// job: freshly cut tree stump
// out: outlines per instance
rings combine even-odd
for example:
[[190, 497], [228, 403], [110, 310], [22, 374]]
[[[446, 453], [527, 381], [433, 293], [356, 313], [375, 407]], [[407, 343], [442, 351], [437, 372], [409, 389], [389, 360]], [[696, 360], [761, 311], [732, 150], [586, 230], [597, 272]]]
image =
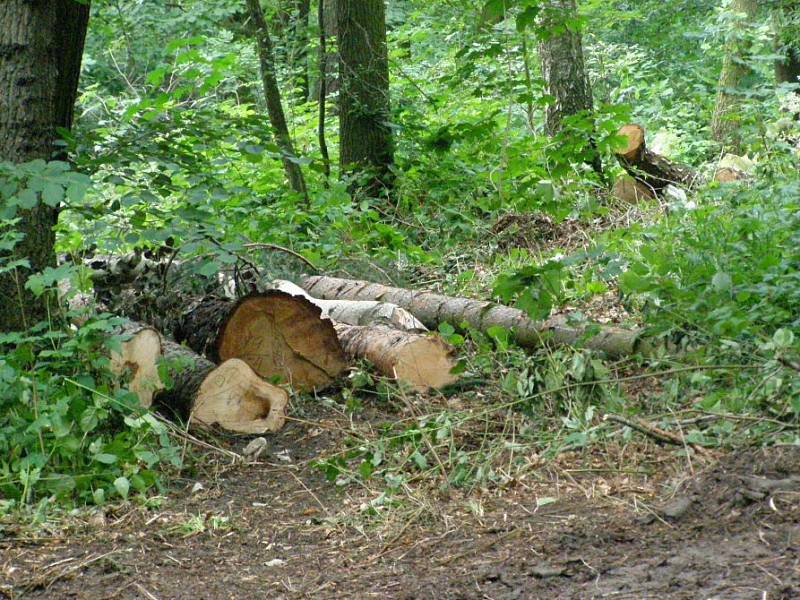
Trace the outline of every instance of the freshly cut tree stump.
[[258, 375], [266, 378], [277, 377], [302, 390], [322, 388], [332, 383], [348, 364], [331, 321], [322, 317], [322, 310], [304, 297], [296, 297], [278, 290], [270, 290], [263, 293], [254, 293], [237, 302], [216, 298], [205, 298], [196, 302], [182, 315], [174, 332], [176, 341], [185, 341], [189, 347], [217, 363], [233, 358], [243, 359]]
[[520, 346], [535, 347], [547, 344], [574, 346], [580, 344], [588, 348], [604, 352], [612, 357], [622, 357], [638, 352], [648, 353], [652, 350], [638, 331], [598, 325], [598, 333], [588, 338], [586, 329], [563, 326], [555, 319], [544, 321], [534, 321], [522, 310], [491, 302], [452, 297], [426, 292], [422, 292], [361, 281], [321, 276], [314, 276], [303, 279], [302, 287], [312, 295], [326, 299], [377, 300], [389, 302], [407, 309], [428, 327], [434, 328], [444, 321], [458, 328], [464, 321], [474, 328], [484, 332], [497, 325], [514, 332], [516, 341]]
[[301, 296], [320, 307], [327, 316], [335, 321], [335, 329], [346, 353], [353, 359], [365, 359], [373, 363], [379, 372], [386, 376], [409, 384], [416, 390], [438, 389], [457, 381], [458, 377], [450, 372], [455, 368], [454, 349], [437, 335], [422, 335], [428, 329], [408, 311], [393, 304], [375, 301], [341, 300], [321, 300], [312, 297], [300, 287], [289, 281], [274, 281], [272, 287], [296, 296]]
[[615, 152], [619, 162], [629, 174], [653, 192], [660, 195], [669, 184], [690, 189], [703, 181], [700, 175], [689, 167], [676, 164], [648, 149], [645, 140], [645, 131], [640, 125], [634, 124], [624, 125], [617, 134], [625, 139], [625, 145]]
[[154, 405], [167, 410], [191, 425], [205, 426], [218, 425], [233, 432], [256, 434], [278, 431], [284, 424], [288, 393], [281, 388], [263, 381], [244, 361], [237, 359], [228, 360], [217, 366], [188, 349], [173, 342], [164, 342], [165, 357], [173, 384], [170, 389], [159, 392], [154, 399]]
[[154, 394], [164, 387], [158, 372], [158, 363], [162, 356], [162, 340], [160, 335], [155, 329], [135, 322], [129, 321], [122, 325], [113, 335], [125, 338], [121, 343], [119, 350], [112, 350], [110, 370], [114, 374], [121, 377], [126, 373], [130, 373], [129, 390], [137, 395], [143, 408], [148, 408], [152, 405]]

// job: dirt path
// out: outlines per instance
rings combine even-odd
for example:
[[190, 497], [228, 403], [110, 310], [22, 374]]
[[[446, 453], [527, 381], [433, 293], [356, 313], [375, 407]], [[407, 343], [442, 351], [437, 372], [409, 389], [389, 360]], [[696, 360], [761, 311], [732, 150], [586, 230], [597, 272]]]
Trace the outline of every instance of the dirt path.
[[[643, 476], [589, 469], [565, 469], [564, 463], [544, 469], [533, 479], [505, 489], [468, 495], [458, 492], [432, 497], [429, 502], [408, 499], [388, 522], [370, 525], [362, 509], [372, 496], [356, 485], [339, 490], [307, 464], [317, 452], [336, 443], [336, 433], [294, 423], [273, 439], [264, 463], [222, 468], [193, 479], [161, 506], [128, 508], [123, 512], [72, 520], [48, 538], [0, 537], [0, 597], [42, 599], [168, 599], [331, 598], [480, 599], [543, 598], [800, 599], [800, 448], [739, 452], [687, 476], [671, 499], [653, 498], [653, 490], [666, 491]], [[566, 459], [584, 466], [592, 457], [584, 454]]]

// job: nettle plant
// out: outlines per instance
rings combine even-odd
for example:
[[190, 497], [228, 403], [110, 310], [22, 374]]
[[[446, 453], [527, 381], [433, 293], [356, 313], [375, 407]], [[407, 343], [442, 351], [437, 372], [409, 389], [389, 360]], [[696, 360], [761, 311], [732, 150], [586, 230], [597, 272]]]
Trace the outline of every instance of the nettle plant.
[[[181, 461], [177, 447], [172, 444], [166, 425], [140, 409], [137, 396], [129, 392], [109, 370], [109, 352], [121, 342], [113, 333], [119, 322], [108, 315], [96, 316], [78, 327], [68, 325], [75, 315], [60, 308], [57, 298], [60, 285], [66, 282], [75, 290], [79, 277], [75, 266], [63, 264], [26, 277], [25, 285], [35, 296], [49, 295], [51, 310], [48, 321], [33, 325], [27, 332], [0, 333], [0, 509], [37, 503], [42, 506], [58, 501], [100, 504], [115, 497], [127, 499], [131, 493], [145, 493], [159, 486], [159, 470], [164, 465], [180, 466]], [[12, 251], [23, 236], [16, 228], [21, 211], [33, 209], [41, 203], [67, 210], [81, 206], [90, 183], [87, 177], [71, 170], [68, 163], [35, 161], [18, 165], [0, 164], [0, 270], [26, 276], [29, 266], [26, 259], [16, 259]]]

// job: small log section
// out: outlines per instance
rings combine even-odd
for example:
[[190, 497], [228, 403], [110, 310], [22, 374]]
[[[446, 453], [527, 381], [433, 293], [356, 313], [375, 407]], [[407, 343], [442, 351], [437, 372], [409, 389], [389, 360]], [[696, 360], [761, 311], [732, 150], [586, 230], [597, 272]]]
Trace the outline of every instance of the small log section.
[[398, 330], [384, 325], [363, 326], [343, 324], [335, 324], [336, 331], [347, 354], [355, 358], [364, 358], [373, 363], [379, 372], [398, 381], [406, 383], [417, 391], [442, 388], [457, 381], [459, 377], [451, 373], [456, 364], [453, 358], [453, 349], [439, 337]]
[[312, 276], [304, 279], [300, 285], [313, 296], [327, 299], [378, 300], [393, 303], [408, 310], [428, 327], [434, 328], [444, 321], [458, 328], [465, 322], [472, 328], [485, 332], [491, 327], [498, 326], [513, 331], [517, 344], [527, 347], [539, 347], [546, 344], [575, 346], [580, 345], [593, 350], [601, 351], [612, 357], [623, 357], [639, 352], [647, 353], [652, 350], [641, 336], [639, 331], [599, 325], [599, 333], [588, 338], [586, 329], [563, 326], [555, 319], [544, 321], [534, 321], [522, 310], [491, 302], [445, 296], [433, 293], [390, 287], [375, 283], [322, 276]]
[[391, 303], [375, 301], [343, 300], [322, 300], [312, 297], [301, 288], [290, 281], [274, 281], [272, 286], [294, 296], [300, 296], [320, 307], [325, 315], [334, 320], [334, 327], [346, 354], [353, 359], [367, 359], [383, 375], [408, 384], [417, 391], [442, 388], [457, 381], [458, 377], [450, 372], [455, 368], [454, 349], [435, 334], [422, 334], [428, 329], [408, 311]]
[[686, 166], [676, 164], [648, 149], [646, 145], [644, 128], [637, 124], [627, 124], [619, 130], [618, 135], [624, 139], [624, 144], [616, 153], [617, 158], [622, 167], [636, 180], [658, 195], [662, 194], [669, 184], [687, 189], [691, 189], [703, 181], [701, 176], [694, 170]]
[[185, 347], [169, 341], [164, 341], [164, 359], [173, 384], [169, 389], [158, 392], [154, 398], [154, 406], [177, 417], [193, 426], [208, 427], [216, 424], [227, 430], [241, 433], [258, 434], [277, 431], [284, 425], [286, 408], [289, 397], [285, 390], [264, 381], [242, 360], [230, 359], [217, 366]]
[[322, 318], [322, 310], [304, 297], [296, 297], [278, 290], [270, 290], [262, 293], [253, 293], [236, 302], [221, 298], [207, 297], [194, 302], [181, 316], [173, 331], [176, 341], [184, 342], [195, 351], [218, 363], [234, 358], [242, 359], [260, 376], [266, 378], [276, 377], [300, 390], [320, 389], [331, 384], [348, 365], [331, 320]]
[[128, 389], [138, 396], [142, 408], [148, 408], [152, 405], [154, 395], [164, 387], [158, 372], [158, 363], [162, 356], [163, 349], [161, 336], [155, 329], [133, 321], [127, 321], [115, 332], [113, 336], [123, 338], [118, 350], [111, 350], [110, 357], [111, 361], [110, 368], [111, 372], [122, 379], [129, 375]]

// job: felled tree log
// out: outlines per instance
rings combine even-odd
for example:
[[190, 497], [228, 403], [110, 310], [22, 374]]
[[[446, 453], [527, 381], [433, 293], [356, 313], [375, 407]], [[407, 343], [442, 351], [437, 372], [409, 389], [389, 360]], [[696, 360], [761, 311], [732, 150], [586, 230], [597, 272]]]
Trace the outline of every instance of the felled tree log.
[[227, 430], [243, 433], [257, 434], [278, 431], [284, 424], [288, 393], [281, 388], [265, 382], [242, 360], [230, 359], [217, 366], [185, 347], [166, 340], [164, 344], [164, 356], [172, 384], [169, 389], [158, 392], [154, 398], [154, 405], [163, 411], [167, 411], [192, 425], [205, 426], [218, 425]]
[[118, 349], [112, 349], [110, 369], [112, 373], [122, 378], [130, 374], [128, 389], [138, 396], [141, 406], [148, 409], [152, 404], [154, 395], [164, 387], [158, 372], [158, 363], [162, 356], [163, 349], [161, 336], [155, 329], [129, 320], [121, 326], [113, 335], [124, 338]]
[[669, 184], [689, 189], [694, 187], [703, 180], [698, 173], [686, 166], [676, 164], [648, 149], [645, 140], [645, 130], [638, 124], [629, 124], [622, 127], [617, 134], [625, 140], [624, 145], [616, 153], [617, 158], [621, 165], [629, 174], [656, 194], [661, 194]]
[[428, 330], [423, 323], [407, 310], [392, 303], [369, 300], [355, 300], [321, 299], [312, 297], [301, 287], [287, 280], [277, 280], [272, 282], [271, 287], [294, 296], [303, 296], [322, 310], [322, 315], [338, 323], [363, 326], [384, 324], [397, 329], [408, 331], [424, 332]]
[[347, 354], [355, 358], [364, 358], [373, 363], [379, 372], [391, 378], [408, 384], [416, 390], [439, 389], [458, 381], [458, 376], [451, 373], [456, 364], [453, 348], [436, 335], [427, 335], [394, 329], [385, 325], [360, 326], [337, 323], [334, 327]]
[[375, 301], [343, 300], [322, 300], [312, 297], [300, 287], [288, 281], [274, 281], [272, 286], [294, 296], [302, 296], [322, 309], [323, 313], [335, 321], [335, 330], [346, 353], [353, 359], [365, 359], [371, 362], [382, 375], [410, 384], [416, 390], [438, 389], [454, 382], [459, 378], [451, 372], [455, 366], [454, 349], [437, 335], [427, 335], [421, 334], [428, 329], [408, 311], [393, 304]]
[[276, 290], [271, 290], [263, 293], [254, 293], [236, 302], [225, 299], [210, 297], [197, 300], [179, 318], [173, 329], [174, 338], [217, 363], [233, 358], [243, 359], [259, 375], [266, 378], [278, 377], [300, 390], [317, 389], [330, 385], [348, 365], [331, 320], [322, 318], [321, 309], [303, 297], [298, 297]]
[[522, 346], [537, 347], [547, 344], [581, 346], [604, 352], [612, 357], [626, 356], [638, 352], [646, 353], [651, 350], [639, 331], [599, 325], [591, 326], [598, 331], [590, 337], [587, 328], [567, 327], [556, 320], [534, 321], [522, 310], [491, 302], [452, 297], [431, 293], [391, 287], [368, 282], [321, 276], [306, 277], [301, 284], [306, 291], [315, 296], [327, 299], [378, 300], [396, 304], [410, 311], [428, 327], [435, 328], [444, 321], [458, 328], [465, 322], [471, 327], [484, 332], [493, 327], [498, 326], [513, 331], [517, 343]]

